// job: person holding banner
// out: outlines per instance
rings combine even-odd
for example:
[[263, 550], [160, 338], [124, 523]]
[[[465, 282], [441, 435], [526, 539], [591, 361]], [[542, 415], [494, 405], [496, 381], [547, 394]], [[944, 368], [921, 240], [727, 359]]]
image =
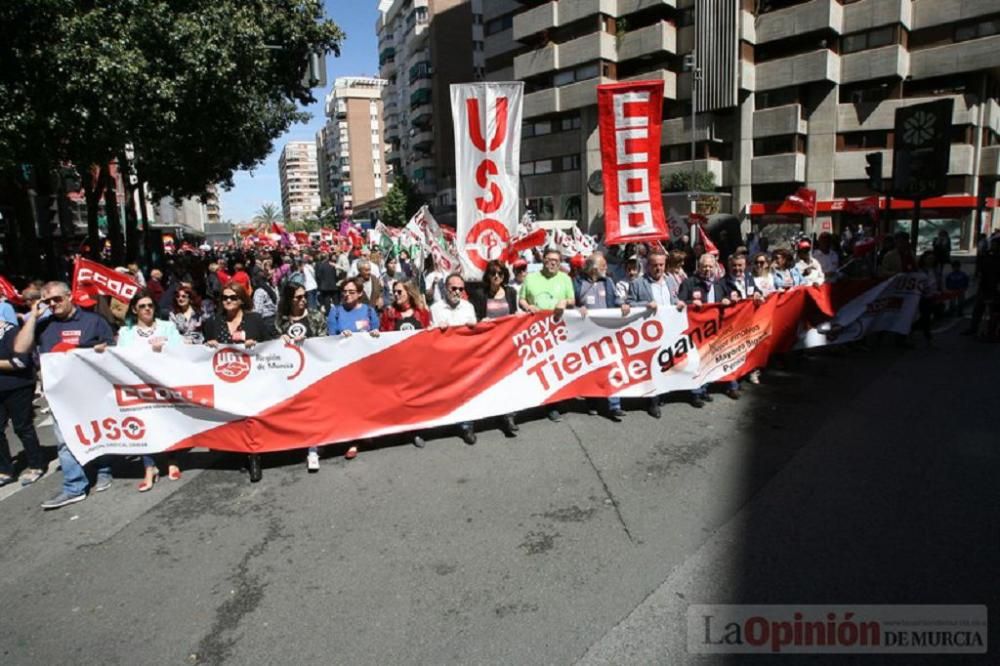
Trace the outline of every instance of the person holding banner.
[[[129, 311], [126, 319], [127, 325], [119, 330], [116, 346], [120, 348], [142, 348], [158, 353], [167, 345], [176, 345], [183, 344], [184, 340], [174, 323], [157, 319], [157, 305], [148, 289], [143, 288], [134, 296], [129, 306]], [[159, 469], [153, 456], [143, 454], [144, 479], [138, 486], [138, 492], [146, 492], [152, 489], [159, 475]], [[168, 457], [168, 477], [172, 480], [181, 479], [181, 471], [175, 460]]]
[[418, 288], [413, 283], [397, 279], [390, 288], [390, 294], [392, 298], [392, 304], [383, 310], [380, 321], [380, 331], [408, 331], [426, 329], [430, 324], [430, 313], [424, 305], [423, 300]]
[[[258, 314], [252, 311], [252, 303], [249, 295], [242, 283], [232, 280], [223, 287], [221, 298], [221, 311], [204, 323], [204, 334], [207, 346], [214, 348], [221, 345], [242, 344], [249, 349], [254, 347], [258, 341], [266, 341], [272, 337], [271, 329], [266, 326], [262, 317]], [[263, 478], [259, 455], [250, 453], [248, 462], [251, 482], [258, 482]]]
[[[613, 280], [607, 276], [607, 261], [601, 252], [594, 252], [584, 260], [583, 270], [573, 281], [576, 307], [581, 316], [586, 317], [589, 309], [607, 309], [620, 307], [623, 316], [628, 316], [630, 308], [629, 303], [619, 303], [615, 286]], [[626, 414], [621, 406], [621, 397], [612, 396], [607, 399], [608, 415], [612, 421], [619, 422]], [[588, 410], [596, 416], [597, 410], [592, 407]]]
[[792, 288], [803, 284], [803, 279], [801, 274], [795, 266], [791, 252], [786, 249], [780, 248], [773, 251], [773, 259], [774, 259], [772, 271], [774, 284], [777, 291], [782, 292]]
[[[497, 260], [492, 260], [487, 263], [483, 273], [483, 288], [470, 294], [470, 301], [473, 305], [478, 320], [496, 319], [518, 313], [517, 304], [517, 291], [508, 284], [509, 276], [509, 271], [503, 263]], [[501, 417], [501, 428], [507, 437], [515, 437], [519, 429], [513, 414], [506, 414]]]
[[[666, 252], [661, 247], [655, 247], [647, 254], [646, 267], [646, 272], [631, 283], [625, 306], [622, 315], [627, 315], [629, 311], [625, 307], [632, 305], [644, 306], [654, 313], [660, 307], [676, 307], [679, 311], [684, 308], [683, 302], [673, 296], [666, 274], [667, 258]], [[661, 395], [656, 395], [649, 398], [647, 413], [654, 418], [661, 419]]]
[[[715, 255], [706, 252], [699, 257], [696, 274], [692, 276], [682, 284], [678, 297], [685, 302], [688, 306], [699, 309], [705, 304], [717, 303], [727, 307], [731, 303], [725, 284], [719, 278], [719, 269]], [[689, 402], [694, 408], [702, 408], [705, 402], [711, 402], [712, 398], [708, 391], [708, 385], [703, 385], [691, 391]], [[730, 383], [726, 390], [726, 395], [734, 400], [739, 399], [739, 394]]]
[[[464, 325], [472, 327], [477, 323], [475, 310], [471, 303], [463, 298], [465, 291], [465, 285], [464, 278], [458, 273], [452, 273], [445, 281], [445, 299], [431, 306], [432, 323], [435, 327], [442, 328]], [[474, 445], [477, 439], [472, 422], [463, 422], [459, 424], [461, 438], [467, 445]], [[417, 436], [414, 443], [419, 448], [423, 448], [422, 444], [416, 441], [421, 439]]]
[[[275, 324], [276, 331], [287, 344], [300, 345], [308, 338], [327, 336], [327, 323], [322, 313], [309, 305], [309, 290], [303, 285], [288, 280], [282, 287]], [[307, 454], [307, 469], [310, 473], [319, 471], [319, 447], [309, 447]]]
[[[84, 311], [73, 304], [69, 286], [62, 282], [49, 282], [42, 286], [42, 298], [30, 312], [14, 342], [14, 354], [29, 354], [36, 346], [40, 353], [59, 352], [75, 348], [93, 348], [97, 351], [102, 351], [114, 340], [114, 334], [108, 322], [96, 314]], [[57, 495], [41, 505], [47, 511], [85, 500], [90, 484], [84, 469], [70, 452], [57, 422], [53, 426], [53, 432], [58, 444], [57, 451], [63, 476], [62, 491]], [[104, 457], [98, 460], [97, 477], [93, 489], [96, 493], [109, 489], [112, 482], [111, 468]], [[50, 316], [45, 317], [46, 312], [51, 312]]]
[[[522, 310], [529, 313], [535, 313], [547, 310], [554, 310], [557, 318], [561, 316], [562, 311], [576, 302], [572, 282], [569, 276], [561, 271], [561, 254], [558, 249], [550, 247], [544, 252], [541, 271], [526, 275], [519, 296], [519, 303]], [[548, 411], [548, 418], [554, 422], [560, 422], [562, 418], [558, 408], [551, 404]]]

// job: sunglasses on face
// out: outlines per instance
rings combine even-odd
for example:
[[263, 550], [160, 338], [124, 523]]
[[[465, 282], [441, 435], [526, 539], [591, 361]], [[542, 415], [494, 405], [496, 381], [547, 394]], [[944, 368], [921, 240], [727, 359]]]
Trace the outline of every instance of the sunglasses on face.
[[448, 289], [449, 292], [458, 293], [462, 292], [464, 290], [464, 286], [449, 286]]
[[224, 294], [222, 297], [222, 301], [227, 302], [233, 302], [238, 301], [240, 300], [238, 296], [230, 294]]
[[766, 265], [768, 261], [764, 260], [758, 260], [754, 262], [757, 265]]
[[66, 299], [62, 296], [52, 296], [52, 297], [41, 299], [42, 303], [49, 305], [61, 303]]
[[154, 305], [151, 303], [138, 303], [136, 306], [137, 309], [153, 309]]
[[400, 289], [398, 290], [393, 290], [393, 293], [396, 295], [402, 295], [406, 292], [404, 290]]

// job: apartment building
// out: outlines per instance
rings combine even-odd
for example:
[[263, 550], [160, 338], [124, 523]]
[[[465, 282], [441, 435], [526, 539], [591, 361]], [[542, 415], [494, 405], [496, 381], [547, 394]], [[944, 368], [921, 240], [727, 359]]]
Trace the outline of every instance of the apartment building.
[[455, 208], [455, 166], [453, 129], [450, 106], [449, 84], [482, 80], [485, 62], [482, 7], [490, 5], [494, 0], [381, 0], [376, 25], [379, 52], [380, 76], [387, 81], [382, 94], [387, 162], [395, 172], [405, 174], [430, 203], [441, 221], [453, 219]]
[[[661, 144], [662, 178], [693, 169], [713, 174], [723, 207], [755, 225], [798, 223], [813, 231], [812, 224], [781, 205], [785, 197], [803, 184], [818, 191], [818, 229], [837, 228], [848, 219], [841, 211], [843, 199], [870, 196], [865, 173], [865, 153], [884, 151], [884, 175], [888, 177], [892, 162], [894, 112], [901, 106], [948, 97], [955, 99], [947, 195], [925, 202], [922, 217], [944, 224], [968, 247], [978, 226], [991, 223], [1000, 165], [1000, 7], [995, 0], [496, 0], [484, 4], [486, 79], [523, 80], [526, 84], [522, 154], [523, 196], [539, 217], [574, 218], [590, 229], [600, 231], [602, 203], [598, 190], [600, 164], [595, 87], [597, 83], [655, 78], [664, 80], [664, 120]], [[700, 75], [694, 85], [696, 119], [692, 128], [692, 74], [685, 68], [685, 56], [694, 52]], [[893, 201], [895, 216], [909, 220], [910, 202]]]
[[286, 222], [304, 219], [315, 214], [321, 205], [316, 141], [290, 141], [284, 146], [279, 161], [279, 171], [283, 217]]
[[321, 196], [332, 203], [338, 213], [350, 215], [355, 206], [363, 205], [384, 195], [389, 186], [386, 162], [381, 92], [387, 82], [383, 79], [367, 77], [342, 77], [337, 79], [326, 99], [325, 109], [327, 121], [325, 126], [317, 135]]

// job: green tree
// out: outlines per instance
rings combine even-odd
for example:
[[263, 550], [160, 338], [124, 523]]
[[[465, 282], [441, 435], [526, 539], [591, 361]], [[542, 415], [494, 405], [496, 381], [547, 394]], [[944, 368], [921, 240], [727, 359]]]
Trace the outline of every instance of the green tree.
[[714, 192], [716, 189], [715, 174], [709, 171], [694, 171], [692, 182], [692, 172], [686, 171], [672, 173], [665, 181], [662, 186], [665, 191], [674, 192], [685, 192], [689, 191], [704, 192]]
[[253, 222], [259, 225], [265, 225], [269, 228], [273, 222], [283, 222], [283, 215], [281, 209], [275, 204], [267, 202], [261, 205], [261, 206], [254, 215]]
[[422, 195], [417, 191], [412, 182], [405, 174], [399, 174], [394, 177], [394, 183], [386, 195], [382, 213], [382, 222], [388, 226], [403, 227], [409, 220], [426, 202]]
[[[9, 175], [21, 163], [37, 164], [47, 171], [62, 163], [78, 165], [86, 188], [99, 191], [107, 180], [107, 169], [99, 169], [93, 177], [88, 165], [104, 165], [121, 157], [128, 142], [134, 146], [137, 175], [158, 195], [203, 196], [209, 183], [231, 188], [234, 172], [258, 166], [273, 149], [273, 142], [293, 124], [309, 118], [297, 105], [315, 102], [310, 88], [301, 81], [309, 53], [322, 50], [338, 55], [343, 33], [324, 13], [321, 0], [109, 0], [81, 2], [62, 0], [20, 0], [0, 4], [0, 63], [0, 172]], [[95, 216], [98, 199], [87, 197]]]

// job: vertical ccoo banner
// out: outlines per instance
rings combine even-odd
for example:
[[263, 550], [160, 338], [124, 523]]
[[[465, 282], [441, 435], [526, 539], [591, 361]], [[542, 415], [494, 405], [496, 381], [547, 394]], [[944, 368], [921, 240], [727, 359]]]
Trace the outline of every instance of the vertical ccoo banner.
[[606, 243], [611, 244], [669, 239], [662, 202], [660, 182], [660, 151], [663, 80], [598, 85], [598, 108], [604, 191], [604, 206]]
[[456, 246], [465, 276], [471, 279], [479, 279], [488, 261], [502, 258], [517, 228], [519, 208], [519, 186], [520, 140], [523, 92], [523, 82], [455, 84], [450, 85], [456, 154], [456, 195], [457, 201]]

